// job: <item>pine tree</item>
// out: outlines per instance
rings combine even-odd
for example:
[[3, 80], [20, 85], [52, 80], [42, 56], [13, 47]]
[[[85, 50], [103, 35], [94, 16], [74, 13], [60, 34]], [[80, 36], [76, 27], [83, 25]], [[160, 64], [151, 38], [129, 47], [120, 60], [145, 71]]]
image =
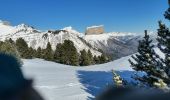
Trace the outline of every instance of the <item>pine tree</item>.
[[146, 74], [145, 76], [141, 78], [142, 77], [136, 77], [137, 80], [138, 78], [138, 80], [148, 84], [148, 85], [153, 86], [153, 84], [159, 80], [160, 79], [164, 79], [162, 80], [167, 81], [168, 77], [164, 71], [162, 66], [163, 66], [160, 60], [159, 61], [159, 57], [155, 52], [153, 48], [154, 48], [154, 45], [152, 45], [152, 41], [147, 33], [147, 31], [145, 31], [145, 36], [142, 41], [141, 39], [139, 42], [138, 51], [138, 55], [137, 53], [134, 57], [133, 55], [132, 57], [135, 62], [132, 62], [130, 59], [129, 61], [133, 69], [137, 71], [142, 71], [146, 72], [147, 76]]
[[60, 63], [70, 65], [74, 65], [75, 66], [79, 65], [79, 56], [76, 48], [75, 47], [73, 42], [69, 40], [65, 40], [63, 44], [57, 44], [56, 49], [54, 53], [54, 61]]
[[47, 45], [46, 49], [43, 50], [43, 57], [45, 60], [49, 60], [49, 61], [53, 60], [53, 50], [52, 50], [50, 42], [48, 42]]
[[75, 47], [73, 42], [69, 40], [65, 40], [63, 44], [63, 47], [62, 48], [64, 52], [62, 53], [63, 55], [62, 54], [62, 59], [64, 62], [64, 64], [73, 65], [79, 65], [79, 59], [77, 49]]
[[59, 63], [63, 62], [60, 60], [62, 59], [62, 55], [64, 55], [62, 48], [62, 44], [60, 42], [58, 45], [57, 43], [56, 49], [54, 53], [54, 61]]
[[167, 11], [166, 11], [164, 15], [166, 19], [170, 20], [170, 0], [168, 0], [169, 7]]
[[84, 48], [81, 52], [80, 50], [80, 65], [82, 66], [86, 66], [90, 65], [90, 60], [87, 53], [85, 49]]
[[42, 56], [42, 51], [40, 47], [39, 46], [36, 52], [36, 55], [34, 55], [38, 58], [41, 58]]
[[92, 54], [90, 50], [88, 50], [87, 54], [89, 58], [90, 62], [90, 65], [94, 64], [94, 59]]
[[17, 49], [20, 54], [21, 57], [24, 58], [30, 58], [29, 49], [27, 44], [25, 40], [21, 38], [18, 38], [16, 41], [16, 45]]
[[[165, 59], [163, 60], [161, 59], [165, 65], [164, 68], [165, 71], [168, 75], [170, 78], [170, 32], [169, 27], [168, 29], [164, 23], [163, 25], [161, 21], [159, 21], [158, 37], [157, 39], [158, 41], [158, 46], [161, 51], [165, 54]], [[170, 20], [170, 6], [167, 11], [165, 13], [165, 18], [169, 20]], [[170, 4], [170, 0], [169, 0], [169, 4]]]
[[100, 63], [99, 56], [98, 58], [95, 54], [94, 58], [94, 62], [95, 64], [99, 64]]
[[16, 44], [15, 43], [11, 38], [8, 40], [6, 41], [8, 41], [12, 44]]
[[28, 52], [29, 58], [37, 57], [36, 56], [36, 50], [35, 50], [31, 47], [28, 48]]
[[102, 54], [103, 55], [99, 56], [100, 64], [106, 63], [107, 61], [107, 60], [106, 56], [102, 53]]

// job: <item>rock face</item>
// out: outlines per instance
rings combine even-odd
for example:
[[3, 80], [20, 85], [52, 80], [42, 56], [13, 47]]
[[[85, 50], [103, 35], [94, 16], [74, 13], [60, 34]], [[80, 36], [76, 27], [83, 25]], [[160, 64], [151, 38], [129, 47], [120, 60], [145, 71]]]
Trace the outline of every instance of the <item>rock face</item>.
[[104, 32], [104, 28], [102, 24], [101, 26], [97, 26], [87, 27], [85, 34], [86, 35], [97, 35], [105, 33]]

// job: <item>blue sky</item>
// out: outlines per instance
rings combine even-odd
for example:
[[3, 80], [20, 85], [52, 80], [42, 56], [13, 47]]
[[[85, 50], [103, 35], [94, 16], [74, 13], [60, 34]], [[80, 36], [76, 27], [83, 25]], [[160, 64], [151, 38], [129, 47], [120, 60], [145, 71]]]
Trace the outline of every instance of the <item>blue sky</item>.
[[134, 32], [141, 33], [146, 29], [156, 31], [156, 30], [158, 26], [157, 24], [158, 20], [162, 20], [165, 21], [163, 16], [164, 12], [168, 7], [167, 0], [0, 0], [0, 19], [9, 21], [13, 24], [11, 25], [16, 25], [21, 23], [25, 23], [34, 26], [34, 27], [42, 30], [53, 29], [59, 29], [67, 26], [71, 26], [75, 28], [75, 29], [79, 31], [84, 32], [86, 27], [88, 26], [97, 25], [104, 25], [107, 32], [113, 31], [122, 32]]

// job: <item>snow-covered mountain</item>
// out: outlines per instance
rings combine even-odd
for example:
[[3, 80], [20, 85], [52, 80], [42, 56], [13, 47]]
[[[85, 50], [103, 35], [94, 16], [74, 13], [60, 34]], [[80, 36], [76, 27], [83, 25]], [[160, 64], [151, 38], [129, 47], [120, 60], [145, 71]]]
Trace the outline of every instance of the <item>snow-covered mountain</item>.
[[47, 43], [50, 42], [52, 46], [53, 50], [55, 50], [57, 44], [59, 43], [63, 43], [65, 39], [66, 40], [70, 40], [74, 42], [74, 44], [78, 51], [80, 51], [84, 49], [88, 50], [89, 48], [93, 54], [96, 55], [100, 55], [102, 54], [98, 51], [90, 47], [88, 43], [81, 38], [83, 37], [80, 37], [80, 33], [72, 29], [72, 27], [67, 27], [63, 29], [59, 30], [43, 32], [40, 31], [35, 29], [34, 28], [27, 25], [23, 24], [17, 26], [11, 27], [13, 26], [5, 25], [4, 23], [0, 23], [0, 40], [3, 41], [10, 38], [14, 40], [14, 41], [19, 38], [23, 38], [28, 44], [28, 46], [30, 46], [37, 50], [38, 47], [45, 48], [46, 48]]
[[136, 52], [137, 48], [136, 48], [138, 43], [137, 40], [141, 37], [130, 33], [114, 33], [116, 32], [110, 33], [106, 33], [98, 35], [84, 35], [81, 33], [75, 30], [71, 27], [67, 27], [59, 30], [51, 30], [44, 32], [36, 29], [28, 25], [22, 24], [21, 24], [17, 26], [12, 26], [8, 24], [7, 23], [7, 22], [0, 21], [0, 41], [3, 41], [10, 38], [14, 40], [18, 39], [19, 38], [23, 38], [28, 44], [30, 46], [37, 50], [38, 47], [45, 48], [46, 48], [47, 43], [50, 42], [52, 46], [53, 50], [55, 50], [57, 44], [59, 43], [63, 43], [65, 39], [66, 40], [70, 40], [74, 42], [74, 44], [78, 51], [80, 51], [84, 49], [86, 50], [90, 49], [94, 56], [95, 55], [101, 55], [101, 50], [105, 51], [103, 52], [109, 55], [113, 55], [117, 57], [120, 57], [132, 54]]
[[126, 56], [134, 53], [137, 51], [138, 41], [140, 38], [141, 40], [141, 36], [137, 36], [136, 34], [130, 33], [121, 33], [111, 32], [113, 33], [108, 33], [97, 35], [88, 35], [84, 36], [84, 39], [95, 48], [100, 49], [109, 55], [112, 55], [118, 57]]

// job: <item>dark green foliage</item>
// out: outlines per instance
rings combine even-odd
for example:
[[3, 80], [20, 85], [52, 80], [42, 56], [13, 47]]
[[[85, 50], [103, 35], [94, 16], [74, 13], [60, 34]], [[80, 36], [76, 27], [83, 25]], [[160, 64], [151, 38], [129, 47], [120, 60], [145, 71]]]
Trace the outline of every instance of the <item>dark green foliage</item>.
[[31, 47], [30, 48], [29, 46], [28, 51], [29, 58], [33, 58], [36, 57], [36, 50]]
[[103, 54], [100, 56], [99, 57], [100, 64], [106, 63], [107, 62], [107, 58], [106, 55]]
[[158, 46], [161, 51], [165, 54], [165, 60], [162, 62], [164, 62], [166, 66], [165, 65], [164, 69], [170, 78], [170, 32], [168, 28], [163, 24], [160, 22], [159, 23], [158, 36], [157, 41], [158, 39]]
[[76, 48], [75, 47], [73, 42], [69, 40], [65, 40], [63, 44], [58, 44], [56, 47], [56, 49], [54, 53], [54, 61], [65, 64], [70, 65], [75, 65], [75, 66], [79, 65], [79, 56]]
[[64, 52], [64, 59], [65, 57], [64, 63], [70, 65], [78, 65], [79, 63], [79, 59], [77, 49], [75, 47], [73, 42], [69, 40], [65, 40], [63, 44], [62, 50], [63, 48]]
[[56, 49], [54, 53], [54, 61], [59, 63], [63, 62], [60, 60], [62, 59], [62, 55], [64, 55], [62, 47], [62, 44], [60, 42], [58, 45], [57, 43]]
[[146, 74], [145, 76], [141, 78], [139, 77], [135, 77], [140, 81], [148, 83], [148, 85], [153, 86], [153, 84], [159, 80], [160, 79], [164, 79], [162, 80], [166, 82], [168, 79], [168, 77], [166, 73], [164, 72], [162, 63], [161, 62], [159, 59], [159, 57], [155, 52], [153, 48], [154, 48], [154, 45], [152, 45], [152, 41], [147, 33], [147, 31], [145, 31], [145, 36], [142, 41], [141, 39], [139, 42], [138, 51], [138, 55], [137, 53], [134, 57], [133, 55], [132, 57], [135, 62], [134, 62], [130, 60], [129, 61], [133, 69], [137, 71], [142, 71], [146, 72], [147, 76]]
[[53, 60], [53, 52], [50, 42], [48, 42], [47, 45], [46, 49], [45, 49], [41, 52], [43, 52], [43, 58], [46, 60], [50, 60], [48, 61]]
[[[16, 44], [11, 38], [8, 40], [5, 41], [13, 45], [17, 48], [16, 50], [22, 58], [28, 59], [37, 58], [41, 58], [49, 61], [53, 61], [64, 64], [77, 66], [79, 65], [84, 66], [88, 66], [88, 65], [104, 63], [106, 62], [106, 56], [104, 55], [99, 56], [94, 58], [90, 50], [88, 50], [88, 52], [84, 50], [80, 52], [81, 54], [78, 53], [76, 48], [75, 47], [73, 42], [69, 40], [65, 40], [63, 44], [59, 43], [60, 44], [57, 44], [55, 52], [54, 50], [53, 52], [50, 42], [48, 42], [47, 47], [45, 49], [41, 49], [39, 46], [37, 50], [36, 50], [31, 47], [28, 47], [28, 46], [25, 40], [21, 38], [19, 38], [16, 40]], [[3, 43], [0, 42], [0, 45], [4, 44]]]
[[106, 63], [110, 60], [108, 58], [105, 54], [101, 54], [103, 55], [96, 57], [98, 56], [94, 56], [94, 57], [93, 60], [94, 58], [94, 63], [97, 64], [101, 64]]
[[[170, 32], [169, 27], [168, 29], [164, 23], [163, 25], [161, 21], [159, 21], [158, 37], [157, 39], [158, 41], [158, 47], [165, 55], [165, 59], [160, 59], [162, 62], [164, 66], [163, 65], [163, 70], [165, 71], [169, 78], [170, 76]], [[169, 20], [170, 20], [170, 0], [169, 1], [169, 7], [167, 11], [165, 13], [165, 18]]]
[[36, 52], [35, 57], [40, 58], [42, 57], [42, 50], [39, 46]]
[[94, 56], [93, 60], [94, 58], [94, 63], [97, 64], [101, 63], [100, 62], [100, 61], [99, 57], [95, 56]]
[[[147, 36], [147, 32], [145, 30], [145, 36], [143, 40], [139, 42], [138, 52], [140, 53], [135, 55], [137, 56], [132, 56], [132, 57], [135, 61], [135, 63], [130, 60], [129, 61], [134, 69], [137, 71], [143, 71], [147, 73], [148, 74], [141, 78], [136, 78], [139, 79], [139, 80], [149, 84], [150, 86], [154, 86], [160, 88], [166, 88], [168, 84], [169, 87], [170, 81], [170, 32], [169, 27], [168, 29], [164, 23], [163, 25], [161, 21], [159, 21], [159, 25], [157, 41], [158, 41], [158, 48], [165, 54], [165, 58], [162, 58], [157, 55], [153, 49], [154, 46], [150, 43], [152, 43], [152, 39], [151, 41], [148, 34]], [[169, 7], [167, 11], [165, 13], [165, 18], [169, 20], [170, 20], [170, 0], [168, 0], [169, 2]]]
[[22, 58], [27, 58], [25, 59], [30, 58], [32, 57], [29, 53], [29, 49], [27, 44], [25, 40], [21, 38], [18, 38], [16, 41], [16, 46], [19, 53]]
[[80, 65], [82, 66], [86, 66], [90, 65], [91, 62], [87, 52], [85, 51], [87, 50], [84, 50], [80, 51]]
[[8, 41], [12, 44], [16, 44], [15, 43], [11, 38], [8, 40], [6, 41]]
[[94, 59], [92, 54], [90, 50], [88, 50], [87, 54], [89, 58], [90, 62], [90, 65], [94, 64]]
[[[170, 6], [165, 13], [164, 15], [166, 19], [170, 20]], [[168, 0], [169, 6], [170, 4], [170, 0]]]

